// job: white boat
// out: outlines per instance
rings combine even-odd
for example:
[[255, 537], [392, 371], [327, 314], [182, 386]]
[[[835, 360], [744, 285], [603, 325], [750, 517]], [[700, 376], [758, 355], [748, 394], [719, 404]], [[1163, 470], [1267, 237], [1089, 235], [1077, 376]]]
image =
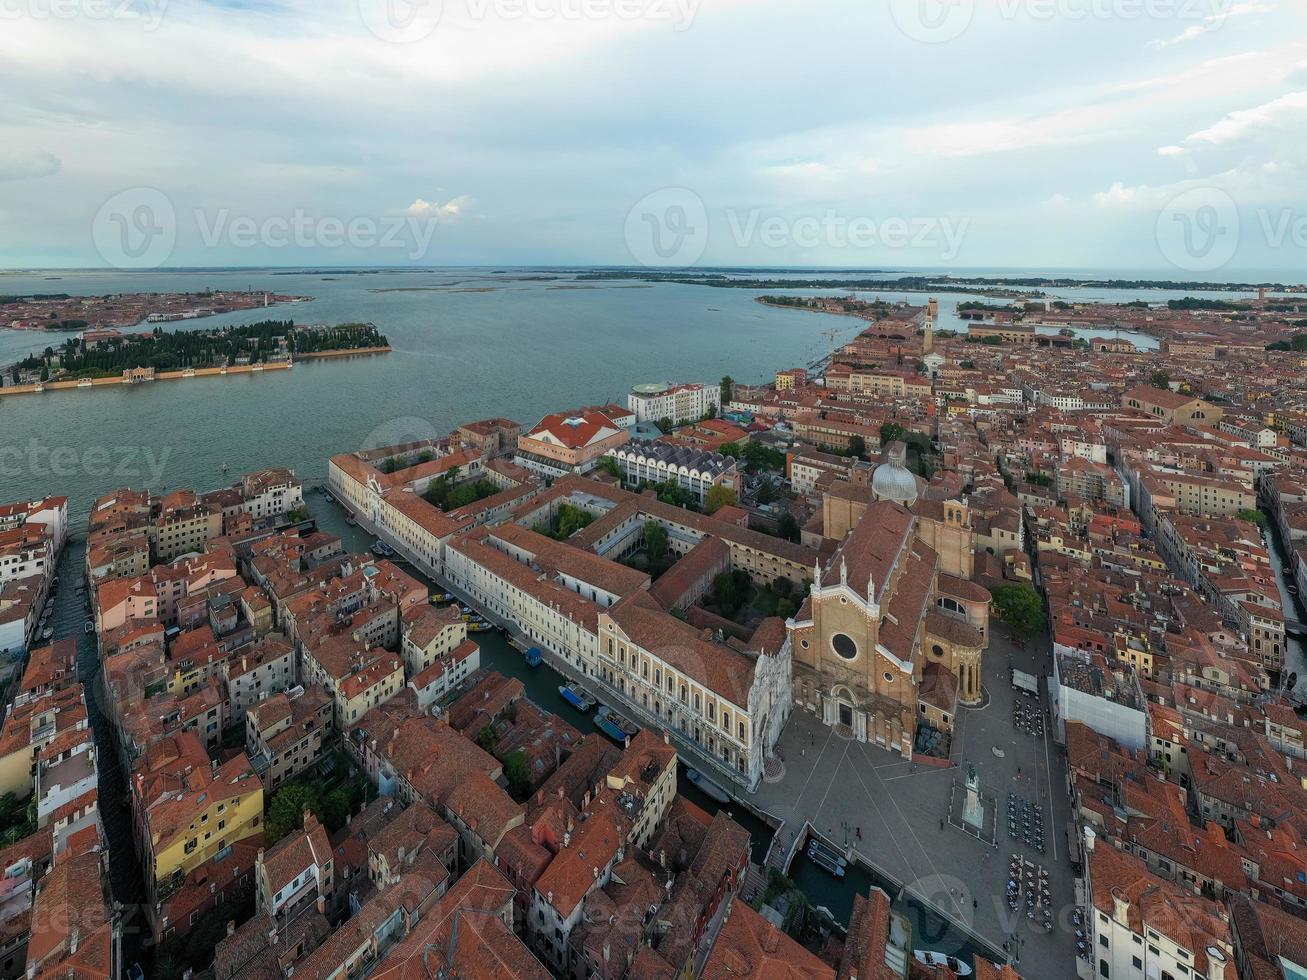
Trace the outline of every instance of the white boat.
[[41, 639], [48, 640], [52, 638], [54, 633], [53, 627], [45, 627], [41, 633]]
[[973, 975], [973, 967], [953, 957], [942, 953], [924, 950], [913, 950], [913, 956], [916, 961], [928, 967], [942, 966], [950, 970], [958, 977], [966, 977]]
[[808, 842], [808, 849], [817, 851], [821, 853], [830, 861], [842, 867], [847, 867], [847, 860], [843, 854], [835, 849], [829, 846], [816, 837], [811, 837]]

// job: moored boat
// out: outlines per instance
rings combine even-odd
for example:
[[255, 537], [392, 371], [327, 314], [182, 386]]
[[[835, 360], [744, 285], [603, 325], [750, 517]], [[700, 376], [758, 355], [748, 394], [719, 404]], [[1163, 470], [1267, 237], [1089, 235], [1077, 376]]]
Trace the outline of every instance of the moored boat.
[[575, 683], [574, 682], [564, 685], [560, 685], [558, 689], [561, 697], [575, 708], [582, 712], [588, 713], [595, 708], [596, 700]]
[[538, 667], [542, 661], [542, 653], [539, 648], [533, 646], [526, 651], [524, 655], [525, 664], [530, 667]]
[[846, 869], [833, 861], [824, 853], [809, 847], [806, 853], [809, 860], [824, 871], [838, 878], [843, 878], [846, 873]]
[[703, 792], [710, 797], [720, 802], [725, 803], [730, 801], [730, 796], [727, 791], [695, 769], [689, 769], [686, 774], [688, 779]]
[[841, 867], [847, 867], [847, 860], [844, 855], [817, 838], [814, 837], [809, 839], [808, 846], [809, 850], [816, 850], [820, 852], [832, 862], [837, 864]]
[[476, 633], [487, 632], [494, 630], [494, 625], [486, 622], [474, 622], [468, 624], [468, 631]]
[[973, 974], [972, 967], [956, 958], [942, 953], [925, 950], [913, 950], [913, 956], [916, 961], [928, 967], [944, 967], [950, 970], [958, 977], [967, 977]]
[[632, 737], [640, 731], [639, 727], [622, 716], [606, 705], [600, 704], [594, 717], [594, 723], [604, 734], [618, 742], [624, 742], [627, 737]]

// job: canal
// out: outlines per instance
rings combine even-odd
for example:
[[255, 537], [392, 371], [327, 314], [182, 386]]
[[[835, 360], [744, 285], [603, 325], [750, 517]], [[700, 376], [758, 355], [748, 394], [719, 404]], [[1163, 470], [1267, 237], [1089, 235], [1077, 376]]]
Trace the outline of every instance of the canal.
[[121, 770], [113, 731], [98, 702], [97, 681], [100, 669], [95, 635], [84, 633], [84, 624], [91, 615], [84, 594], [76, 590], [83, 581], [85, 540], [69, 540], [58, 567], [59, 585], [50, 619], [55, 639], [76, 637], [79, 681], [84, 685], [85, 698], [95, 740], [99, 812], [108, 843], [109, 873], [112, 896], [122, 912], [124, 967], [142, 960], [144, 946], [148, 943], [149, 929], [143, 906], [145, 895], [141, 864], [135, 848], [126, 775]]
[[[1268, 550], [1284, 612], [1286, 618], [1307, 623], [1307, 612], [1304, 608], [1301, 596], [1295, 597], [1288, 593], [1283, 572], [1290, 557], [1280, 533], [1274, 514], [1268, 509], [1262, 507], [1261, 511], [1267, 520], [1267, 530], [1270, 542]], [[1296, 637], [1286, 636], [1286, 646], [1284, 679], [1291, 673], [1296, 673], [1298, 677], [1297, 684], [1292, 693], [1301, 698], [1307, 698], [1307, 652], [1303, 641]]]

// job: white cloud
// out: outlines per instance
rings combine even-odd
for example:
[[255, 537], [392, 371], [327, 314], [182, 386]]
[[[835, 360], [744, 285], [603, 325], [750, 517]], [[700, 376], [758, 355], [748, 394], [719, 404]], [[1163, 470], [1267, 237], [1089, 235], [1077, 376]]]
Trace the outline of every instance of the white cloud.
[[1186, 142], [1217, 145], [1248, 138], [1267, 130], [1283, 130], [1300, 132], [1302, 127], [1307, 121], [1307, 92], [1293, 92], [1254, 108], [1232, 112], [1219, 122], [1188, 137]]
[[434, 201], [428, 201], [419, 197], [404, 210], [404, 214], [411, 217], [424, 218], [433, 218], [445, 222], [453, 221], [469, 209], [474, 202], [470, 196], [462, 195], [451, 199], [442, 204]]
[[1158, 148], [1157, 152], [1159, 156], [1168, 157], [1183, 156], [1187, 151], [1184, 147], [1171, 145]]
[[1244, 2], [1236, 2], [1226, 9], [1203, 18], [1202, 22], [1191, 26], [1170, 39], [1151, 41], [1148, 46], [1154, 50], [1162, 49], [1193, 40], [1206, 34], [1220, 29], [1228, 20], [1253, 14], [1274, 12], [1273, 4], [1252, 0]]

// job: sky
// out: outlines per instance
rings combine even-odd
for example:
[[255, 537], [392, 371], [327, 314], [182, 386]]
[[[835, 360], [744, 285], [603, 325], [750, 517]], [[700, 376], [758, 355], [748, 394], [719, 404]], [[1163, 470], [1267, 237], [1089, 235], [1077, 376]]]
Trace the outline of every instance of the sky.
[[1174, 279], [1307, 279], [1307, 3], [1296, 0], [563, 0], [0, 0], [0, 268], [73, 267], [567, 265], [1103, 270]]

